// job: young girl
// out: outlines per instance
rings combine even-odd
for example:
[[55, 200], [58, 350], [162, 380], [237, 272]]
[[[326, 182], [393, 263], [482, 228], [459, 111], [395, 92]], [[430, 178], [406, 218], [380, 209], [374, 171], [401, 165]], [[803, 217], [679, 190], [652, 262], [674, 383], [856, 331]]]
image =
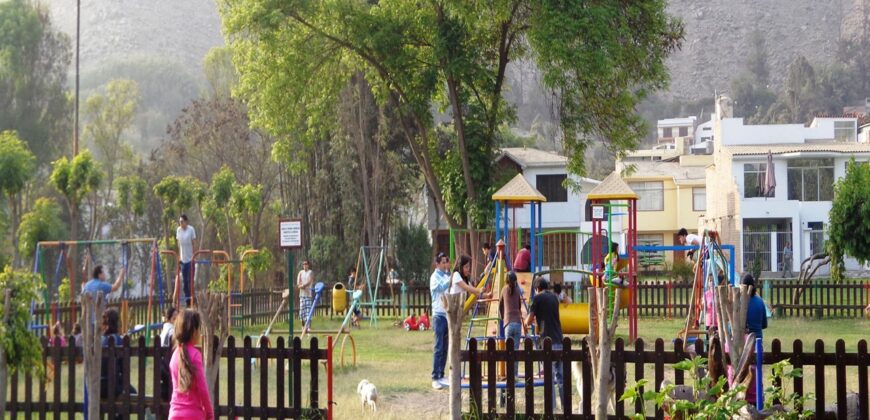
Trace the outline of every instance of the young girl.
[[214, 419], [214, 413], [204, 373], [204, 367], [201, 353], [195, 346], [199, 343], [201, 320], [200, 315], [196, 310], [186, 309], [176, 315], [175, 326], [175, 333], [176, 347], [171, 359], [170, 367], [173, 389], [170, 405], [169, 420], [187, 420]]
[[67, 347], [67, 340], [62, 326], [59, 320], [54, 326], [52, 332], [52, 339], [54, 343], [58, 343], [62, 347]]

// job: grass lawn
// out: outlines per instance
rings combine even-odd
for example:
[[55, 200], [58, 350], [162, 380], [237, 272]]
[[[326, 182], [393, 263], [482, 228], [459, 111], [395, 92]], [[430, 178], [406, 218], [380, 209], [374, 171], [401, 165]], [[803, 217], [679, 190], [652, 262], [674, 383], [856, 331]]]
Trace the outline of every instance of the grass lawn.
[[[432, 390], [430, 378], [433, 340], [431, 332], [408, 332], [392, 326], [393, 320], [382, 319], [379, 329], [371, 329], [365, 321], [362, 329], [352, 331], [358, 355], [356, 367], [337, 368], [337, 359], [334, 379], [335, 419], [369, 418], [388, 419], [404, 419], [408, 418], [429, 419], [447, 418], [448, 406], [448, 392]], [[870, 320], [823, 320], [778, 319], [774, 318], [765, 332], [765, 348], [775, 338], [783, 340], [783, 351], [791, 351], [793, 339], [804, 340], [804, 349], [812, 349], [815, 339], [824, 339], [826, 351], [833, 352], [836, 339], [845, 339], [847, 351], [854, 352], [860, 339], [867, 339], [870, 328]], [[666, 338], [666, 349], [673, 348], [670, 342], [685, 321], [679, 319], [669, 320], [642, 318], [639, 322], [640, 336], [649, 344], [659, 337]], [[381, 398], [377, 415], [362, 412], [355, 388], [361, 379], [367, 379], [378, 387]], [[834, 401], [834, 367], [826, 369], [826, 402]], [[253, 368], [251, 386], [254, 404], [258, 403], [261, 390], [259, 369]], [[236, 404], [240, 404], [243, 386], [242, 363], [236, 363]], [[316, 319], [313, 328], [336, 330], [340, 320]], [[816, 373], [813, 368], [805, 368], [805, 389], [812, 392]], [[850, 368], [847, 372], [850, 389], [857, 392], [857, 368]], [[303, 367], [303, 399], [308, 400], [308, 367], [306, 363]], [[321, 376], [320, 400], [323, 407], [326, 403], [326, 378]], [[618, 334], [627, 338], [627, 321], [622, 319]], [[226, 382], [221, 384], [221, 403], [226, 401]], [[272, 365], [268, 383], [273, 384], [275, 370]], [[221, 381], [227, 381], [225, 366], [221, 373]], [[276, 397], [272, 389], [268, 398], [274, 402]], [[633, 369], [629, 369], [629, 382], [633, 382]], [[247, 328], [246, 333], [257, 333], [257, 329]], [[62, 395], [66, 395], [66, 384], [64, 380]], [[23, 384], [18, 387], [23, 393]]]

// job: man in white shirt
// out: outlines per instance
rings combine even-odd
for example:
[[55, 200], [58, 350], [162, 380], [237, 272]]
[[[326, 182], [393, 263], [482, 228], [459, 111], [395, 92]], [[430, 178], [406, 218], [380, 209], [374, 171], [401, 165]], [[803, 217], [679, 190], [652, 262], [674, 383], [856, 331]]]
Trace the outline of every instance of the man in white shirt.
[[184, 297], [185, 305], [190, 307], [191, 295], [191, 281], [194, 271], [193, 257], [196, 250], [196, 233], [194, 227], [189, 225], [188, 217], [183, 213], [179, 218], [179, 226], [176, 232], [176, 237], [178, 248], [178, 252]]
[[298, 273], [297, 278], [296, 285], [299, 291], [299, 319], [305, 321], [309, 315], [311, 309], [313, 298], [312, 287], [315, 281], [315, 277], [309, 261], [305, 260], [303, 263], [303, 269]]
[[686, 256], [688, 260], [694, 260], [694, 254], [696, 250], [700, 248], [701, 244], [701, 237], [697, 235], [693, 234], [689, 234], [686, 228], [681, 228], [677, 235], [681, 245], [694, 247], [695, 249], [691, 250], [687, 252]]

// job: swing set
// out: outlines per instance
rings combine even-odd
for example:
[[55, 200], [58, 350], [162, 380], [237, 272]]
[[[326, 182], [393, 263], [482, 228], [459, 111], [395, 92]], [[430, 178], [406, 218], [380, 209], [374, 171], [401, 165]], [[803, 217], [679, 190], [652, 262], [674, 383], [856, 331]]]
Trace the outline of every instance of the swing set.
[[[141, 274], [140, 282], [148, 281], [149, 286], [146, 324], [130, 327], [129, 298], [130, 292], [127, 279], [122, 283], [120, 298], [121, 330], [133, 334], [148, 330], [159, 329], [162, 324], [153, 320], [159, 321], [159, 315], [154, 311], [163, 311], [165, 304], [164, 277], [157, 240], [153, 238], [131, 238], [126, 239], [67, 241], [42, 241], [37, 243], [33, 268], [33, 272], [39, 275], [47, 287], [44, 293], [44, 302], [50, 302], [51, 320], [52, 325], [60, 319], [59, 299], [51, 299], [50, 291], [58, 292], [65, 273], [69, 280], [69, 302], [72, 321], [77, 318], [76, 311], [77, 292], [85, 281], [77, 281], [77, 274], [81, 274], [81, 279], [87, 279], [92, 266], [100, 265], [92, 247], [103, 245], [119, 246], [121, 263], [129, 278], [134, 278], [130, 273], [129, 266], [132, 258], [131, 244], [150, 244], [149, 260]], [[74, 252], [79, 249], [83, 249], [84, 253], [81, 270], [73, 258]], [[49, 283], [46, 268], [46, 261], [53, 263], [53, 277]], [[49, 325], [40, 325], [31, 320], [31, 330], [49, 330]], [[46, 252], [54, 248], [58, 254], [55, 259], [49, 260]], [[30, 309], [31, 315], [35, 312], [36, 302], [32, 301]], [[146, 334], [146, 344], [150, 339], [150, 334]], [[154, 301], [155, 294], [158, 298], [157, 307]]]

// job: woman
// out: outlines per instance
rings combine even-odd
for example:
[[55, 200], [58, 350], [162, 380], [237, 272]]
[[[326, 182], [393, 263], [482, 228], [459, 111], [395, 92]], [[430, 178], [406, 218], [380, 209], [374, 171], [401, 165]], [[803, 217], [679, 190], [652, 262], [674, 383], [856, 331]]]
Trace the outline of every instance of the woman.
[[[746, 325], [746, 331], [747, 335], [753, 333], [756, 338], [763, 338], [763, 329], [767, 329], [767, 319], [765, 305], [764, 301], [760, 297], [756, 295], [756, 285], [754, 277], [750, 274], [746, 274], [742, 280], [742, 284], [747, 286], [751, 289], [750, 294], [750, 298], [747, 310]], [[746, 391], [746, 401], [755, 406], [757, 396], [756, 390], [754, 370], [753, 368], [752, 378]]]
[[200, 315], [196, 310], [187, 309], [176, 315], [175, 330], [176, 347], [170, 363], [170, 368], [173, 387], [172, 399], [170, 403], [169, 420], [175, 420], [214, 419], [214, 413], [204, 373], [203, 359], [200, 351], [194, 346], [199, 345], [201, 321]]
[[[501, 291], [499, 305], [499, 312], [503, 322], [505, 338], [513, 339], [513, 346], [514, 350], [519, 348], [522, 335], [522, 317], [521, 313], [522, 301], [522, 291], [517, 283], [517, 274], [512, 271], [507, 274], [507, 283]], [[515, 363], [514, 375], [518, 375], [517, 368], [517, 364]]]
[[464, 292], [485, 298], [489, 297], [489, 294], [484, 294], [483, 289], [474, 287], [470, 285], [471, 265], [471, 258], [466, 255], [462, 255], [456, 264], [451, 279], [451, 284], [448, 293], [451, 294], [458, 294]]

